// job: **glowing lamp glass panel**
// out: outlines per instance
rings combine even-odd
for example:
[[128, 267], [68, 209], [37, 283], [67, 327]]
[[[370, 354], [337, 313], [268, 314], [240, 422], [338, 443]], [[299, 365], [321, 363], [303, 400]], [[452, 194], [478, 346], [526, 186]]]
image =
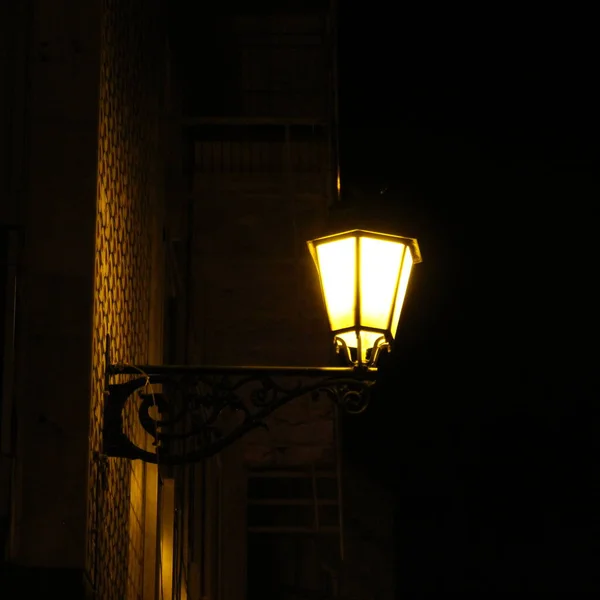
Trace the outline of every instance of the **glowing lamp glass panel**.
[[390, 325], [390, 319], [397, 297], [397, 286], [401, 269], [403, 256], [406, 246], [401, 243], [379, 239], [362, 237], [360, 241], [360, 325], [364, 327], [387, 330]]
[[402, 308], [404, 301], [413, 265], [413, 259], [411, 251], [407, 248], [404, 254], [398, 287], [394, 304], [394, 309], [391, 324], [391, 334], [395, 335], [398, 326]]
[[356, 238], [346, 238], [319, 244], [316, 248], [317, 257], [324, 297], [331, 327], [333, 331], [354, 326], [355, 322], [356, 276]]
[[343, 341], [348, 348], [359, 351], [351, 360], [356, 364], [375, 364], [380, 347], [388, 347], [396, 332], [408, 286], [413, 264], [421, 261], [417, 243], [414, 239], [359, 230], [354, 230], [308, 242], [309, 246], [317, 267], [330, 324], [335, 339]]

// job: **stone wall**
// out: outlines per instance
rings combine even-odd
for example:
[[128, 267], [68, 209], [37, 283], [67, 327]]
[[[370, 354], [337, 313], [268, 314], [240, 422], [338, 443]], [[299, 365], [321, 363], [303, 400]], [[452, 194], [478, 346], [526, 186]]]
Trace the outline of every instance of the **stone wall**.
[[[21, 23], [28, 46], [25, 64], [30, 89], [23, 105], [25, 152], [14, 154], [24, 175], [16, 218], [19, 239], [15, 392], [16, 453], [12, 489], [11, 532], [6, 556], [18, 598], [32, 592], [76, 598], [93, 592], [98, 600], [141, 598], [144, 585], [155, 573], [148, 541], [155, 534], [157, 478], [145, 465], [100, 456], [106, 335], [112, 336], [111, 354], [114, 361], [137, 362], [161, 361], [163, 314], [163, 175], [160, 130], [160, 112], [164, 83], [165, 20], [159, 0], [94, 0], [89, 2], [40, 0], [20, 6], [31, 9]], [[140, 437], [129, 412], [126, 418], [132, 433]], [[10, 597], [13, 590], [8, 584], [1, 593]]]
[[[143, 590], [146, 526], [144, 514], [145, 502], [158, 492], [149, 486], [148, 467], [141, 462], [118, 459], [99, 460], [104, 392], [104, 356], [106, 335], [111, 337], [110, 353], [112, 362], [149, 363], [162, 361], [162, 321], [164, 253], [163, 246], [163, 169], [160, 141], [160, 102], [163, 91], [165, 32], [160, 29], [160, 6], [158, 2], [104, 0], [101, 37], [98, 175], [98, 193], [96, 225], [92, 392], [90, 443], [90, 473], [88, 499], [88, 530], [87, 567], [101, 599], [140, 598]], [[138, 423], [134, 406], [126, 415], [126, 426], [138, 445], [145, 445], [144, 433]]]
[[[97, 155], [99, 41], [100, 2], [38, 1], [21, 24], [27, 43], [28, 96], [25, 100], [24, 154], [17, 154], [24, 177], [17, 210], [19, 235], [15, 401], [16, 450], [8, 561], [27, 567], [72, 570], [80, 575], [84, 572], [86, 495], [92, 324]], [[29, 577], [25, 584], [35, 584], [35, 577]]]
[[[332, 347], [318, 281], [305, 241], [322, 235], [334, 187], [333, 112], [331, 22], [328, 2], [295, 5], [259, 2], [250, 6], [227, 3], [197, 26], [202, 34], [189, 45], [187, 101], [191, 142], [191, 178], [190, 219], [192, 224], [189, 340], [190, 362], [203, 364], [296, 366], [332, 364]], [[302, 399], [279, 410], [268, 419], [269, 431], [256, 430], [222, 455], [221, 477], [224, 484], [221, 511], [223, 525], [220, 551], [222, 600], [233, 600], [263, 593], [268, 587], [282, 588], [281, 570], [296, 567], [290, 575], [300, 587], [319, 586], [319, 566], [311, 534], [314, 523], [312, 496], [277, 505], [279, 498], [255, 497], [249, 507], [249, 478], [266, 468], [310, 470], [315, 466], [335, 472], [336, 455], [331, 405]], [[268, 518], [264, 528], [253, 522], [253, 508]], [[265, 557], [260, 563], [260, 574], [256, 569], [256, 555]], [[280, 382], [291, 387], [298, 382], [289, 380]], [[203, 72], [201, 85], [195, 73]]]
[[[200, 139], [195, 147], [195, 173], [192, 198], [193, 218], [190, 340], [190, 359], [192, 363], [242, 365], [327, 365], [331, 359], [331, 343], [315, 270], [305, 242], [320, 235], [327, 215], [329, 170], [326, 161], [313, 165], [313, 172], [302, 172], [293, 166], [293, 158], [310, 152], [304, 141], [295, 146], [292, 134], [288, 145], [265, 141], [261, 132], [254, 132], [255, 142], [239, 144], [239, 140], [220, 139], [219, 146], [231, 152], [233, 160], [227, 162], [227, 171], [216, 172], [206, 166], [207, 156], [224, 156]], [[326, 402], [316, 403], [303, 398], [279, 410], [268, 419], [269, 431], [257, 430], [223, 454], [221, 477], [225, 485], [221, 512], [224, 525], [220, 548], [222, 573], [221, 588], [224, 600], [234, 600], [246, 595], [247, 535], [247, 469], [277, 466], [281, 468], [323, 466], [334, 468], [336, 460], [331, 406]], [[294, 537], [304, 538], [306, 533], [286, 534], [288, 540], [267, 533], [269, 551], [282, 555]], [[280, 169], [258, 164], [270, 152], [280, 156]], [[324, 140], [316, 133], [313, 145], [318, 152]], [[302, 548], [303, 555], [314, 557], [313, 548]], [[247, 172], [244, 165], [253, 163], [255, 172]], [[303, 523], [292, 520], [290, 527], [303, 527]], [[284, 127], [280, 126], [279, 136], [284, 140]], [[234, 152], [237, 146], [244, 146], [242, 153]], [[283, 385], [292, 386], [297, 382], [287, 380]]]

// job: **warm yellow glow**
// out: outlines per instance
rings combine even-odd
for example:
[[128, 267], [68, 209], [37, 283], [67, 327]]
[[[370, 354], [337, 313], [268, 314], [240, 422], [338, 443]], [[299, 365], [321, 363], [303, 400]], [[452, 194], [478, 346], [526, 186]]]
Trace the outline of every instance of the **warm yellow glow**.
[[357, 364], [374, 364], [377, 356], [371, 352], [374, 347], [384, 345], [388, 348], [397, 328], [413, 265], [421, 261], [418, 245], [415, 239], [360, 230], [353, 230], [307, 242], [318, 269], [331, 328], [336, 338], [343, 341], [349, 349], [360, 349], [359, 356], [352, 359]]
[[338, 197], [341, 191], [341, 180], [339, 171], [338, 170], [337, 177], [337, 182], [336, 180], [337, 187]]
[[[365, 361], [368, 350], [374, 347], [377, 341], [382, 337], [384, 337], [383, 333], [379, 332], [365, 331], [359, 331], [359, 337], [360, 335], [362, 360]], [[337, 337], [343, 340], [349, 348], [357, 349], [358, 343], [357, 335], [355, 331], [350, 331], [337, 334]]]
[[401, 267], [402, 257], [405, 245], [398, 242], [372, 238], [360, 237], [360, 324], [364, 327], [383, 329], [388, 329], [396, 292], [396, 286]]
[[319, 244], [316, 248], [318, 263], [326, 306], [332, 330], [337, 330], [353, 326], [355, 322], [356, 274], [356, 238], [346, 238]]
[[174, 541], [173, 537], [174, 531], [175, 499], [175, 488], [173, 479], [164, 479], [162, 482], [161, 496], [160, 533], [160, 568], [159, 573], [160, 599], [172, 600], [174, 556]]
[[413, 259], [412, 254], [409, 248], [406, 248], [403, 261], [401, 274], [397, 292], [392, 320], [390, 326], [392, 335], [395, 335], [399, 321], [402, 308], [406, 294], [407, 288], [411, 273], [413, 264]]

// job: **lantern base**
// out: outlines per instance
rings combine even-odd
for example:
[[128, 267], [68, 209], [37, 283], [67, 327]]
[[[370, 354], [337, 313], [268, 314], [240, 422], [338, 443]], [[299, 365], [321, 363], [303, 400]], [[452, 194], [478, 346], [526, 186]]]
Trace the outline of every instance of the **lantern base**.
[[346, 332], [348, 333], [337, 335], [334, 339], [334, 344], [337, 354], [341, 356], [348, 365], [355, 367], [375, 368], [382, 352], [389, 352], [391, 349], [391, 345], [384, 335], [379, 335], [369, 344], [364, 344], [365, 340], [362, 334], [367, 333], [372, 334], [372, 332], [361, 332], [357, 335], [353, 332]]

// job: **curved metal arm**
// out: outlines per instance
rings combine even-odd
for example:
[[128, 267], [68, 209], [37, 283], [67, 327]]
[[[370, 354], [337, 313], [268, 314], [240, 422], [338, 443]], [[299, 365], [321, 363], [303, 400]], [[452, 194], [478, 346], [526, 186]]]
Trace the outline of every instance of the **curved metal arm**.
[[[369, 402], [369, 391], [374, 382], [376, 370], [364, 368], [175, 366], [131, 365], [110, 365], [107, 369], [107, 386], [104, 413], [103, 446], [105, 455], [171, 465], [198, 462], [217, 453], [257, 427], [265, 426], [264, 419], [273, 411], [299, 397], [310, 395], [316, 399], [323, 393], [348, 413], [361, 413]], [[127, 435], [124, 420], [124, 408], [131, 397], [137, 399], [139, 424], [154, 438], [155, 452], [150, 452], [139, 446]], [[225, 428], [219, 425], [220, 418], [226, 410], [243, 416], [233, 427]], [[123, 383], [110, 383], [111, 379], [118, 375], [139, 375]], [[151, 414], [151, 410], [160, 414], [161, 418]]]

